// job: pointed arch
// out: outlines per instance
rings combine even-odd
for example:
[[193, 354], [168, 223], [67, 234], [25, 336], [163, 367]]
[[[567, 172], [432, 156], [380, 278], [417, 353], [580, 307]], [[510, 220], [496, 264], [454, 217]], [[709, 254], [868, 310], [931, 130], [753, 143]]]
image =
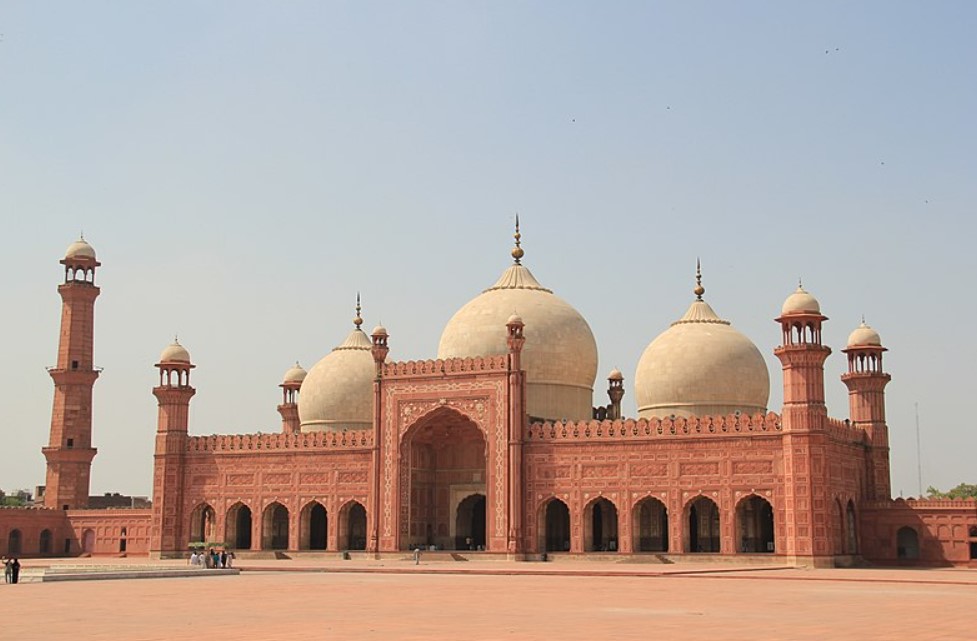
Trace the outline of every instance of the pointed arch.
[[685, 539], [686, 552], [693, 553], [717, 553], [721, 552], [720, 537], [720, 531], [721, 523], [718, 505], [710, 497], [699, 495], [687, 503], [685, 509], [686, 522], [688, 527]]
[[225, 545], [240, 550], [252, 550], [252, 533], [253, 521], [251, 508], [243, 502], [237, 502], [228, 509], [225, 518]]
[[39, 536], [39, 551], [41, 555], [50, 555], [53, 551], [52, 547], [53, 537], [50, 529], [43, 529]]
[[897, 558], [901, 560], [918, 560], [920, 557], [920, 551], [919, 536], [917, 530], [909, 526], [904, 526], [899, 529], [896, 536]]
[[638, 501], [632, 509], [633, 521], [632, 531], [634, 540], [632, 546], [634, 552], [668, 552], [669, 544], [668, 511], [664, 503], [654, 496], [646, 496]]
[[189, 543], [207, 543], [216, 541], [216, 513], [213, 507], [207, 502], [202, 502], [195, 507], [190, 516], [189, 533]]
[[846, 541], [845, 548], [846, 554], [859, 554], [859, 540], [858, 533], [857, 518], [854, 501], [849, 498], [846, 508]]
[[261, 534], [262, 532], [261, 549], [266, 550], [283, 550], [288, 549], [289, 541], [289, 510], [277, 500], [265, 507], [262, 513]]
[[363, 505], [358, 501], [352, 500], [342, 506], [339, 513], [339, 550], [365, 550], [367, 533], [367, 514]]
[[539, 534], [538, 549], [544, 552], [562, 552], [569, 551], [571, 546], [571, 521], [569, 508], [565, 502], [555, 496], [547, 499], [540, 504], [537, 515], [537, 530]]
[[618, 542], [618, 513], [617, 506], [606, 497], [598, 496], [586, 505], [584, 509], [584, 545], [585, 551], [617, 551], [619, 547]]
[[742, 498], [737, 505], [735, 510], [737, 539], [737, 551], [741, 553], [758, 554], [775, 552], [775, 537], [773, 508], [770, 502], [757, 494], [751, 494]]
[[324, 505], [317, 500], [313, 500], [306, 504], [302, 509], [300, 513], [299, 538], [299, 549], [308, 550], [327, 550], [328, 512]]

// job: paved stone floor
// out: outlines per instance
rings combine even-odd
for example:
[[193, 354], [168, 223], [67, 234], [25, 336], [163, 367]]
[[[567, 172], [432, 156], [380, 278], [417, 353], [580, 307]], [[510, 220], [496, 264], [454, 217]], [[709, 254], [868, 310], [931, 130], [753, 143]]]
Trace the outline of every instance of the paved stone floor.
[[435, 563], [418, 566], [403, 562], [307, 562], [241, 561], [241, 576], [0, 585], [4, 616], [0, 626], [0, 639], [222, 640], [411, 639], [490, 640], [561, 639], [770, 640], [977, 639], [977, 570], [831, 570], [712, 568], [687, 564], [622, 568], [622, 564]]

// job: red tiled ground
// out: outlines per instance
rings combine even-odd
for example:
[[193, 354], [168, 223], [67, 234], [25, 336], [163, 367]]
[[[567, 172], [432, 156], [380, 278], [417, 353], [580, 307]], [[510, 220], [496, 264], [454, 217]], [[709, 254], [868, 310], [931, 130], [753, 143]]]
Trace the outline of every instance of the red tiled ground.
[[[0, 585], [0, 599], [6, 612], [0, 625], [0, 639], [218, 640], [405, 639], [566, 639], [765, 640], [976, 639], [977, 572], [962, 570], [766, 570], [681, 575], [675, 572], [711, 570], [693, 565], [651, 566], [593, 563], [510, 564], [501, 562], [427, 564], [416, 569], [440, 573], [423, 575], [406, 562], [318, 562], [242, 562], [238, 565], [319, 571], [245, 572], [236, 577], [220, 577]], [[548, 575], [452, 574], [452, 570], [497, 572], [544, 569]], [[374, 569], [368, 573], [336, 573], [328, 569]], [[567, 576], [559, 571], [592, 572], [592, 576]], [[609, 573], [624, 570], [633, 575], [615, 576]]]

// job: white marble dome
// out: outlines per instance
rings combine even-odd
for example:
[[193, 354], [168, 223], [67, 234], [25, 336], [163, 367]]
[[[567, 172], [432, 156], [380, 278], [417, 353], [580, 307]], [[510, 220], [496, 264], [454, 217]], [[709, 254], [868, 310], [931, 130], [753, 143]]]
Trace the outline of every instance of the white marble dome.
[[283, 383], [300, 383], [307, 377], [307, 372], [297, 361], [295, 365], [285, 372], [283, 379]]
[[752, 341], [718, 316], [705, 300], [697, 299], [683, 316], [647, 346], [639, 361], [635, 375], [636, 398], [640, 417], [651, 417], [723, 415], [738, 412], [752, 414], [765, 411], [769, 395], [769, 374], [763, 357]]
[[442, 333], [438, 350], [438, 358], [468, 357], [500, 355], [508, 352], [506, 324], [514, 315], [525, 323], [525, 342], [522, 354], [522, 364], [527, 376], [527, 413], [533, 418], [580, 420], [592, 418], [593, 387], [596, 376], [598, 356], [596, 342], [588, 323], [572, 306], [540, 284], [526, 267], [518, 263], [523, 253], [517, 248], [512, 255], [518, 260], [506, 270], [495, 284], [463, 306], [448, 322]]
[[159, 363], [191, 363], [191, 358], [187, 349], [178, 342], [178, 340], [174, 340], [174, 342], [166, 347], [161, 353], [159, 359]]
[[96, 259], [96, 254], [94, 248], [82, 238], [72, 243], [65, 251], [65, 259], [76, 258], [88, 258], [94, 260]]
[[797, 290], [787, 297], [782, 306], [782, 315], [801, 313], [806, 313], [821, 314], [819, 301], [799, 284]]
[[882, 344], [880, 336], [878, 332], [866, 324], [863, 320], [858, 328], [857, 328], [849, 335], [847, 343], [847, 348], [870, 346], [881, 346]]
[[372, 345], [370, 338], [358, 326], [347, 336], [346, 340], [315, 364], [308, 372], [301, 385], [298, 406], [302, 432], [323, 431], [341, 431], [347, 429], [367, 429], [372, 427], [373, 417], [373, 382], [375, 375], [375, 365], [371, 351]]

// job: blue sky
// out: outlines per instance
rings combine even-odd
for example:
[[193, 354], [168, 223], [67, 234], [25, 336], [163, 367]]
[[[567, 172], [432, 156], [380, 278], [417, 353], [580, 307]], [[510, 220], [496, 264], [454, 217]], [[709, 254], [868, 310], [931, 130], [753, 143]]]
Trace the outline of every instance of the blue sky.
[[392, 358], [432, 358], [446, 320], [507, 267], [514, 213], [521, 215], [526, 264], [542, 282], [579, 309], [593, 328], [601, 354], [596, 399], [604, 403], [605, 374], [617, 366], [626, 374], [625, 412], [634, 414], [633, 371], [642, 351], [690, 302], [696, 256], [702, 259], [707, 301], [762, 349], [771, 371], [771, 409], [781, 407], [781, 368], [771, 353], [781, 335], [773, 319], [800, 276], [829, 316], [824, 341], [835, 349], [826, 366], [829, 414], [847, 417], [841, 347], [863, 314], [885, 341], [894, 492], [917, 493], [914, 404], [919, 403], [924, 486], [975, 482], [971, 458], [977, 438], [968, 421], [977, 351], [968, 326], [977, 313], [973, 295], [977, 146], [977, 6], [969, 2], [740, 2], [526, 2], [52, 3], [8, 2], [0, 6], [0, 218], [9, 245], [0, 257], [4, 299], [0, 418], [4, 456], [0, 488], [42, 484], [53, 385], [43, 368], [55, 360], [60, 303], [56, 292], [63, 250], [83, 230], [101, 258], [95, 361], [106, 369], [95, 388], [93, 492], [151, 493], [155, 360], [176, 332], [195, 359], [191, 433], [278, 431], [279, 378], [296, 358], [309, 368], [349, 333], [356, 291], [362, 292], [366, 325], [382, 321], [391, 333]]

